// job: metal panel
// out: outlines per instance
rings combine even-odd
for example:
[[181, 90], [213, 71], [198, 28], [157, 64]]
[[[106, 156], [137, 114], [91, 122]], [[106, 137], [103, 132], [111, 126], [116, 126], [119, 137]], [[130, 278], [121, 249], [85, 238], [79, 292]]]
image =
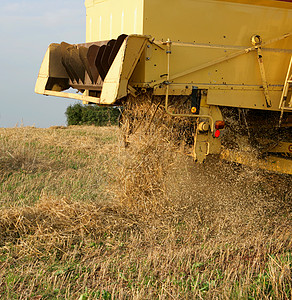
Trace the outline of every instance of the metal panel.
[[259, 168], [274, 172], [277, 172], [292, 175], [292, 160], [287, 159], [275, 156], [268, 156], [264, 159], [260, 159], [254, 156], [252, 152], [242, 152], [231, 150], [224, 150], [221, 154], [221, 158], [225, 160], [234, 162], [250, 166], [255, 168]]
[[128, 82], [139, 59], [144, 49], [147, 42], [148, 38], [144, 36], [138, 36], [132, 35], [125, 40], [118, 53], [105, 79], [102, 90], [100, 104], [113, 104], [117, 100], [128, 95]]
[[[59, 78], [63, 80], [68, 80], [68, 75], [61, 61], [61, 49], [59, 44], [51, 44], [48, 48], [46, 52], [43, 60], [41, 65], [37, 80], [35, 87], [35, 92], [41, 94], [45, 91], [46, 86], [50, 77], [55, 78]], [[56, 85], [52, 87], [53, 90], [57, 90], [58, 91], [62, 90], [62, 88]]]
[[103, 1], [89, 0], [85, 0], [86, 12], [86, 41], [88, 42], [104, 40], [109, 40], [117, 37], [122, 34], [143, 34], [143, 14], [144, 0], [107, 0]]
[[267, 108], [263, 90], [249, 90], [241, 89], [243, 90], [229, 89], [230, 90], [224, 89], [208, 89], [208, 98], [207, 103], [210, 105], [228, 106], [232, 107], [247, 108], [259, 109], [272, 110], [279, 110], [278, 106], [281, 95], [281, 90], [275, 91], [270, 91], [272, 106]]
[[292, 7], [292, 1], [290, 0], [218, 0], [220, 1], [231, 2], [236, 3], [253, 5], [264, 6], [280, 8], [286, 8], [291, 9]]
[[[277, 40], [277, 38], [282, 37], [287, 33], [292, 33], [292, 10], [280, 8], [281, 3], [276, 5], [274, 0], [264, 1], [234, 1], [212, 0], [183, 0], [179, 1], [171, 0], [147, 0], [145, 3], [143, 32], [152, 36], [157, 40], [191, 43], [182, 45], [178, 43], [172, 45], [170, 61], [170, 78], [172, 82], [184, 84], [198, 84], [208, 86], [216, 85], [235, 86], [256, 86], [259, 90], [263, 84], [263, 81], [257, 59], [257, 52], [248, 50], [252, 47], [251, 38], [254, 34], [260, 35], [265, 44], [262, 50], [268, 88], [272, 86], [283, 86], [292, 50], [292, 36]], [[145, 55], [145, 82], [152, 85], [164, 81], [160, 77], [168, 71], [165, 66], [166, 58], [165, 51], [155, 50], [156, 46], [151, 44]], [[225, 99], [219, 95], [220, 100], [216, 100], [216, 91], [212, 92], [214, 96], [209, 103], [213, 104], [228, 105], [232, 101], [232, 106], [240, 106], [244, 97], [250, 97], [243, 89], [241, 96], [230, 99]], [[251, 96], [248, 107], [255, 109], [255, 105], [260, 106], [262, 101], [262, 94], [259, 98]], [[275, 96], [272, 106], [276, 107], [280, 99], [280, 94]], [[286, 3], [290, 8], [292, 3]], [[185, 72], [192, 69], [194, 72]], [[230, 97], [227, 91], [226, 98]]]

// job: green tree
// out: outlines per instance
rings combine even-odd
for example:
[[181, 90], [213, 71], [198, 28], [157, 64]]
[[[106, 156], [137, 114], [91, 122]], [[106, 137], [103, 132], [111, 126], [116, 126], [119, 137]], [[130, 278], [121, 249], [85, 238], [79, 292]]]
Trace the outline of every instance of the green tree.
[[102, 107], [95, 105], [83, 105], [79, 103], [68, 106], [65, 113], [67, 120], [67, 125], [85, 125], [106, 126], [117, 125], [119, 119], [120, 113], [120, 109], [117, 107]]

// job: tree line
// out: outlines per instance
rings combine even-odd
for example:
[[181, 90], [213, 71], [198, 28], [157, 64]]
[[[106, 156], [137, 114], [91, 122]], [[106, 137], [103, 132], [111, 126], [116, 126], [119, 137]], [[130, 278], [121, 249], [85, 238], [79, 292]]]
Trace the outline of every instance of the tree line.
[[107, 126], [118, 125], [119, 119], [122, 110], [118, 107], [102, 107], [95, 105], [85, 105], [79, 103], [68, 106], [65, 113], [67, 120], [67, 125], [88, 125], [103, 126]]

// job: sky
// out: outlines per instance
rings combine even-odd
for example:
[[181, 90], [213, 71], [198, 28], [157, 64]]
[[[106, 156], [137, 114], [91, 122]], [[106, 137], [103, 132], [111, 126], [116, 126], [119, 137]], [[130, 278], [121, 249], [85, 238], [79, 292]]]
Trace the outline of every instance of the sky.
[[0, 127], [31, 126], [45, 128], [56, 125], [66, 125], [65, 110], [71, 104], [77, 103], [76, 101], [63, 98], [39, 95], [34, 93], [34, 88], [40, 66], [48, 45], [54, 42], [59, 43], [63, 41], [70, 43], [80, 43], [85, 42], [86, 25], [86, 13], [84, 4], [84, 0], [0, 0], [0, 113]]

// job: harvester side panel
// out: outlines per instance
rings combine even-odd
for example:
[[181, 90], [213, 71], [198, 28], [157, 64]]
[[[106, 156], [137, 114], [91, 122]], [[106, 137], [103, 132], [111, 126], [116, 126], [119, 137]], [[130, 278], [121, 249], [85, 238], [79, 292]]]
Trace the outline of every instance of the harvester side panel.
[[227, 1], [217, 0], [182, 0], [178, 1], [174, 0], [145, 0], [143, 27], [143, 34], [150, 34], [158, 40], [170, 38], [173, 41], [194, 42], [218, 44], [226, 44], [240, 46], [245, 46], [250, 43], [250, 37], [256, 33], [264, 35], [267, 40], [288, 32], [291, 27], [291, 14], [286, 8], [292, 9], [292, 3], [274, 0]]
[[[282, 88], [292, 51], [292, 37], [275, 40], [292, 32], [292, 3], [275, 1], [248, 1], [190, 0], [177, 1], [173, 0], [147, 0], [145, 4], [143, 33], [153, 35], [157, 41], [170, 39], [173, 43], [177, 42], [194, 43], [203, 47], [186, 47], [173, 45], [170, 66], [170, 80], [175, 84], [193, 84], [200, 87], [213, 88], [208, 98], [208, 104], [252, 108], [258, 108], [267, 107], [263, 91], [263, 82], [259, 67], [256, 50], [245, 54], [244, 49], [252, 47], [251, 37], [256, 34], [262, 38], [263, 44], [263, 58], [268, 85], [271, 90], [271, 98], [272, 106], [268, 109], [277, 110], [279, 103]], [[149, 84], [154, 80], [159, 82], [165, 71], [165, 56], [163, 51], [154, 50], [155, 44], [152, 49], [146, 49], [145, 72], [145, 82]], [[238, 51], [243, 53], [235, 58], [222, 61], [226, 57], [235, 55]], [[209, 63], [217, 60], [221, 62], [205, 67]], [[226, 99], [226, 93], [220, 89], [232, 91]], [[188, 74], [184, 74], [187, 70], [191, 70]], [[233, 89], [237, 92], [232, 94]], [[140, 80], [136, 80], [138, 85]]]
[[112, 0], [85, 0], [86, 12], [86, 42], [91, 42], [105, 40], [109, 40], [117, 37], [122, 34], [143, 34], [143, 22], [144, 0], [124, 0], [120, 1]]

